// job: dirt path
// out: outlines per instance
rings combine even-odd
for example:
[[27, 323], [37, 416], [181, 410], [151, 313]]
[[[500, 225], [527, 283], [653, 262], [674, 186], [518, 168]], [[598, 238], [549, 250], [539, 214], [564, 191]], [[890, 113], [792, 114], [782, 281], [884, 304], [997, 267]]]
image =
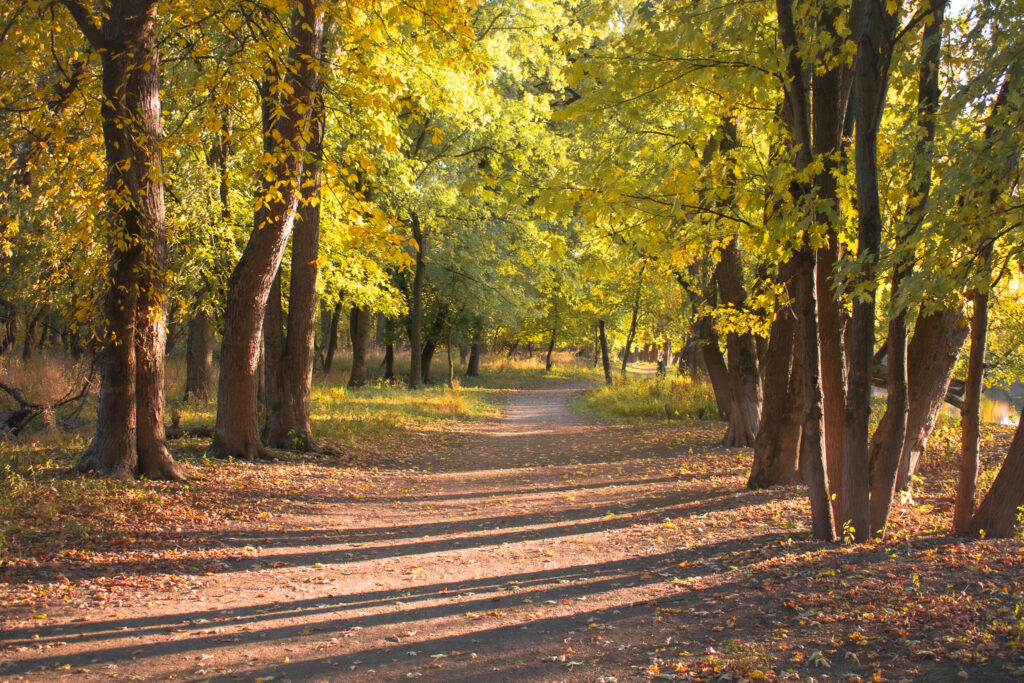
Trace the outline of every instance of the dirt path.
[[[419, 677], [442, 680], [594, 679], [607, 669], [622, 678], [647, 657], [623, 657], [613, 623], [652, 613], [647, 601], [666, 594], [666, 577], [649, 572], [679, 555], [668, 546], [652, 542], [644, 528], [680, 514], [687, 498], [677, 474], [681, 443], [674, 448], [667, 432], [641, 439], [635, 428], [591, 424], [567, 411], [566, 401], [578, 386], [515, 392], [501, 420], [440, 437], [441, 447], [423, 455], [423, 471], [393, 481], [393, 489], [359, 500], [325, 505], [293, 520], [288, 531], [268, 536], [234, 535], [234, 543], [258, 547], [255, 556], [210, 578], [200, 577], [188, 595], [139, 594], [125, 598], [116, 611], [53, 607], [44, 625], [27, 620], [3, 634], [5, 667], [0, 675], [14, 680], [36, 671], [49, 678], [59, 671], [77, 678], [292, 679], [390, 680]], [[616, 664], [595, 664], [580, 654], [580, 637], [605, 632], [601, 655]], [[729, 485], [724, 483], [715, 505], [730, 505]]]
[[0, 680], [282, 680], [586, 681], [590, 683], [690, 676], [688, 666], [716, 678], [723, 657], [734, 671], [779, 671], [788, 661], [810, 666], [812, 649], [833, 659], [836, 679], [844, 668], [868, 676], [885, 662], [843, 658], [845, 634], [819, 622], [797, 603], [809, 595], [832, 595], [861, 562], [888, 559], [883, 551], [822, 557], [819, 545], [794, 540], [778, 529], [800, 530], [804, 501], [799, 490], [751, 492], [742, 489], [750, 452], [720, 449], [721, 423], [611, 425], [591, 423], [568, 412], [565, 403], [577, 386], [514, 392], [501, 420], [421, 437], [420, 469], [390, 476], [364, 496], [290, 502], [277, 530], [226, 529], [219, 542], [245, 549], [249, 557], [224, 563], [214, 571], [178, 577], [174, 586], [129, 588], [101, 603], [48, 597], [44, 619], [23, 610], [0, 621]]

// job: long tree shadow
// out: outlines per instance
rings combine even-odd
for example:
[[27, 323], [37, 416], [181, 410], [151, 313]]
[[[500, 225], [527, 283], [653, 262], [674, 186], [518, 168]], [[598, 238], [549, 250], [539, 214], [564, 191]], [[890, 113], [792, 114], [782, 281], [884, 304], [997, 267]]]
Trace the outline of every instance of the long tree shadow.
[[[204, 573], [220, 573], [267, 566], [311, 566], [315, 563], [337, 565], [450, 551], [461, 551], [498, 546], [509, 543], [544, 542], [567, 537], [621, 529], [663, 518], [687, 518], [710, 513], [727, 511], [800, 495], [797, 489], [762, 491], [733, 490], [723, 487], [696, 493], [671, 493], [638, 497], [627, 501], [596, 506], [585, 505], [532, 513], [510, 513], [506, 515], [397, 526], [374, 527], [356, 530], [310, 529], [247, 533], [243, 531], [204, 535], [204, 546], [221, 546], [237, 548], [262, 548], [260, 556], [204, 567]], [[143, 565], [137, 557], [77, 568], [82, 576], [174, 573], [193, 568], [195, 560], [184, 554], [178, 557], [155, 559]], [[174, 546], [174, 536], [155, 539], [139, 538], [138, 543], [147, 546], [163, 543]], [[406, 539], [427, 539], [404, 544]]]
[[[106, 661], [151, 663], [166, 675], [192, 677], [198, 652], [226, 665], [223, 678], [249, 675], [294, 680], [324, 679], [398, 680], [413, 671], [445, 681], [595, 679], [611, 670], [621, 677], [656, 660], [707, 653], [706, 662], [720, 662], [704, 674], [789, 668], [805, 676], [821, 672], [806, 654], [792, 660], [790, 652], [825, 651], [831, 658], [830, 675], [856, 674], [866, 678], [889, 666], [912, 666], [918, 680], [956, 680], [959, 669], [985, 682], [1017, 680], [1005, 656], [968, 663], [934, 657], [856, 657], [857, 642], [836, 648], [864, 624], [809, 620], [792, 601], [803, 594], [845, 592], [858, 568], [886, 571], [902, 567], [898, 555], [870, 547], [821, 555], [822, 546], [813, 542], [790, 542], [784, 534], [761, 534], [753, 537], [704, 544], [642, 557], [417, 586], [339, 596], [272, 602], [240, 608], [184, 611], [160, 616], [113, 619], [76, 624], [77, 635], [43, 626], [16, 629], [3, 634], [9, 647], [44, 646], [58, 640], [89, 644], [75, 655], [35, 654], [7, 664], [5, 676]], [[294, 660], [250, 664], [239, 650], [298, 644], [307, 636], [312, 640]], [[631, 599], [620, 591], [665, 584], [670, 578], [680, 584], [657, 599]], [[956, 643], [959, 624], [928, 621], [929, 637]], [[950, 576], [956, 591], [985, 591], [973, 575]], [[940, 538], [914, 546], [913, 553], [933, 554], [954, 543]], [[903, 622], [883, 624], [877, 637], [903, 638], [896, 631], [909, 627]], [[541, 614], [538, 606], [567, 600], [570, 613]], [[889, 582], [894, 599], [913, 587], [909, 578]], [[384, 637], [388, 628], [412, 629], [404, 636]], [[136, 640], [160, 635], [140, 649]], [[597, 598], [606, 600], [600, 607], [586, 607]], [[787, 647], [767, 647], [774, 637]], [[418, 640], [412, 633], [428, 628]]]

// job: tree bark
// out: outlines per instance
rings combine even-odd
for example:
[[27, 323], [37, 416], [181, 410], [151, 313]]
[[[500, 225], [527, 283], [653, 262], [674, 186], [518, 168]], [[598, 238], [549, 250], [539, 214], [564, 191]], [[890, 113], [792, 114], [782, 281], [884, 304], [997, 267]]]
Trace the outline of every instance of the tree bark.
[[552, 357], [556, 341], [556, 330], [554, 327], [552, 330], [551, 336], [546, 355], [545, 366], [545, 371], [548, 372], [551, 370], [553, 363]]
[[[851, 80], [849, 67], [841, 62], [835, 66], [815, 73], [812, 78], [813, 107], [809, 114], [814, 157], [822, 164], [814, 179], [817, 196], [816, 221], [824, 226], [825, 242], [816, 252], [816, 292], [826, 459], [829, 491], [832, 495], [833, 518], [837, 519], [841, 513], [842, 450], [845, 415], [846, 372], [843, 348], [844, 320], [836, 288], [835, 274], [840, 252], [836, 227], [841, 220], [837, 180], [843, 146], [844, 126], [847, 117]], [[835, 46], [839, 45], [836, 20], [839, 10], [834, 8], [822, 12], [820, 26]]]
[[481, 352], [482, 333], [481, 326], [478, 324], [474, 331], [474, 334], [471, 346], [469, 359], [467, 367], [467, 376], [474, 377], [479, 377], [479, 367]]
[[262, 437], [265, 444], [268, 440], [268, 431], [280, 409], [283, 395], [281, 364], [283, 357], [285, 340], [281, 274], [280, 268], [273, 281], [265, 310], [262, 335], [263, 339], [263, 358], [262, 369], [265, 424]]
[[27, 364], [32, 361], [36, 341], [36, 335], [39, 324], [42, 321], [49, 315], [50, 307], [50, 303], [44, 303], [36, 309], [30, 318], [24, 333], [24, 340], [22, 352], [22, 362]]
[[[755, 439], [753, 464], [747, 487], [757, 489], [793, 483], [799, 480], [798, 462], [799, 458], [799, 431], [803, 416], [802, 403], [802, 385], [795, 397], [791, 391], [792, 377], [797, 371], [797, 361], [803, 350], [796, 348], [796, 318], [789, 304], [779, 307], [770, 331], [763, 381], [764, 396], [759, 428]], [[788, 260], [780, 269], [781, 280], [792, 290], [792, 276], [796, 265]]]
[[954, 503], [952, 531], [956, 535], [965, 535], [971, 526], [974, 513], [979, 463], [980, 407], [983, 388], [988, 317], [988, 294], [976, 290], [970, 293], [973, 307], [970, 325], [971, 342], [968, 363], [968, 371], [961, 413], [961, 446], [959, 476]]
[[964, 533], [966, 536], [1009, 537], [1022, 527], [1021, 509], [1024, 505], [1024, 420], [1021, 420], [1018, 426], [1005, 458], [993, 484], [971, 519]]
[[[907, 330], [903, 311], [892, 311], [888, 330], [887, 353], [887, 398], [885, 411], [869, 443], [868, 456], [870, 483], [870, 532], [872, 536], [883, 534], [888, 520], [902, 448], [906, 434], [908, 403], [907, 372]], [[895, 276], [892, 287], [895, 294], [898, 290], [901, 277]]]
[[185, 400], [193, 398], [206, 403], [212, 397], [213, 375], [213, 333], [212, 316], [206, 310], [200, 310], [189, 323], [186, 356], [186, 383], [184, 395]]
[[335, 305], [331, 316], [324, 358], [324, 374], [329, 375], [337, 351], [340, 322], [340, 318], [343, 307], [341, 297]]
[[631, 348], [636, 332], [643, 287], [643, 280], [646, 267], [646, 261], [644, 261], [641, 266], [638, 280], [636, 296], [632, 310], [630, 325], [623, 354], [621, 369], [621, 375], [625, 378]]
[[453, 331], [451, 325], [449, 325], [447, 339], [446, 347], [448, 371], [447, 384], [448, 388], [454, 388], [455, 380], [455, 373], [452, 354], [452, 343]]
[[[318, 258], [320, 234], [320, 195], [324, 129], [322, 106], [317, 92], [316, 109], [307, 148], [307, 161], [302, 175], [301, 202], [297, 209], [292, 238], [291, 269], [286, 334], [279, 350], [280, 356], [276, 366], [275, 394], [268, 391], [268, 407], [263, 434], [263, 442], [270, 447], [306, 452], [316, 450], [310, 423], [310, 404], [318, 294]], [[271, 302], [276, 297], [272, 291]]]
[[[830, 496], [824, 437], [824, 423], [818, 317], [817, 253], [806, 239], [794, 257], [796, 270], [796, 297], [797, 334], [802, 352], [803, 417], [799, 457], [803, 478], [807, 484], [812, 520], [812, 531], [817, 539], [834, 540], [836, 530]], [[776, 5], [782, 42], [787, 51], [785, 96], [790, 115], [787, 122], [792, 135], [795, 171], [804, 172], [812, 163], [812, 130], [810, 96], [806, 80], [807, 72], [801, 60], [794, 21], [792, 0], [777, 0]], [[795, 202], [799, 202], [813, 190], [805, 186], [794, 184], [791, 189]]]
[[910, 489], [912, 478], [917, 472], [921, 455], [925, 448], [945, 399], [957, 360], [969, 331], [961, 309], [946, 309], [925, 315], [919, 315], [908, 348], [908, 409], [906, 434], [902, 450], [896, 485], [896, 490], [905, 491]]
[[852, 319], [849, 327], [847, 356], [849, 371], [843, 441], [842, 512], [839, 525], [854, 541], [863, 542], [869, 537], [871, 526], [868, 442], [872, 365], [874, 351], [876, 278], [873, 270], [878, 260], [882, 231], [878, 185], [877, 138], [887, 95], [890, 47], [897, 20], [884, 6], [871, 0], [858, 0], [861, 22], [854, 33], [858, 48], [855, 65], [853, 106], [856, 129], [855, 144], [855, 175], [858, 216], [858, 256], [859, 268], [854, 281], [861, 291], [853, 305]]
[[[898, 300], [901, 284], [913, 271], [913, 253], [903, 253], [897, 259], [891, 287], [890, 318], [887, 347], [887, 397], [886, 410], [869, 444], [871, 531], [872, 535], [883, 534], [887, 524], [908, 428], [907, 326], [905, 310]], [[935, 117], [940, 97], [939, 82], [940, 50], [945, 0], [933, 0], [931, 21], [923, 29], [920, 61], [917, 124], [925, 132], [916, 144], [911, 182], [909, 208], [896, 233], [897, 252], [923, 224], [931, 187], [932, 151], [936, 125]]]
[[[318, 0], [300, 0], [291, 20], [291, 30], [296, 42], [290, 56], [283, 89], [286, 93], [270, 128], [271, 166], [267, 171], [268, 183], [261, 191], [259, 200], [266, 206], [266, 211], [257, 211], [257, 223], [229, 281], [218, 391], [218, 407], [214, 438], [209, 451], [212, 455], [250, 460], [270, 456], [261, 443], [256, 408], [258, 385], [257, 369], [260, 350], [260, 332], [269, 295], [291, 233], [299, 200], [303, 162], [300, 142], [308, 137], [319, 79], [318, 65], [322, 46], [323, 14]], [[269, 104], [264, 96], [264, 109]]]
[[112, 195], [102, 220], [109, 232], [110, 286], [104, 298], [105, 332], [100, 364], [101, 382], [95, 437], [77, 465], [83, 471], [92, 470], [112, 478], [129, 479], [138, 476], [177, 480], [184, 478], [166, 448], [163, 418], [164, 399], [163, 384], [166, 310], [164, 300], [167, 258], [162, 173], [162, 137], [158, 50], [156, 40], [157, 0], [116, 0], [106, 5], [99, 24], [95, 24], [89, 7], [76, 0], [63, 0], [88, 42], [102, 54], [102, 97], [101, 111], [106, 167], [106, 188]]
[[410, 226], [414, 240], [417, 246], [415, 257], [415, 268], [411, 294], [410, 315], [410, 363], [409, 386], [414, 389], [419, 388], [423, 382], [424, 370], [422, 361], [423, 290], [425, 271], [426, 234], [421, 227], [417, 213], [412, 213], [410, 219]]
[[428, 385], [433, 383], [431, 375], [432, 363], [437, 344], [436, 339], [431, 337], [424, 343], [421, 354], [422, 383]]
[[728, 369], [723, 355], [720, 349], [718, 337], [714, 330], [713, 323], [709, 317], [702, 317], [699, 322], [701, 360], [707, 373], [714, 393], [720, 416], [727, 420], [732, 403], [731, 388]]
[[350, 326], [353, 350], [351, 371], [348, 383], [348, 387], [356, 387], [364, 385], [367, 379], [367, 360], [370, 332], [370, 322], [369, 311], [364, 307], [352, 307], [350, 317]]
[[[761, 403], [760, 375], [758, 371], [756, 346], [752, 334], [729, 332], [726, 337], [729, 382], [731, 401], [729, 412], [729, 425], [722, 445], [734, 447], [745, 447], [754, 445], [759, 426]], [[738, 242], [735, 234], [723, 250], [715, 272], [720, 297], [723, 303], [737, 310], [743, 310], [746, 300]]]
[[605, 324], [604, 320], [599, 320], [598, 322], [601, 359], [606, 385], [612, 385], [612, 380], [611, 363], [606, 332]]

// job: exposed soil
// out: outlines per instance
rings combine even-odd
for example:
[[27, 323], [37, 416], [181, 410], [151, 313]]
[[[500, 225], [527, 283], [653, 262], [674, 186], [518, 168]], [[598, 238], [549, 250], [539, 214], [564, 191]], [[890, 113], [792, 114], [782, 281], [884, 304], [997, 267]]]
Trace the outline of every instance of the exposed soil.
[[[275, 494], [238, 491], [244, 519], [219, 529], [206, 529], [199, 544], [184, 538], [197, 530], [137, 539], [132, 563], [104, 555], [74, 565], [66, 559], [8, 570], [0, 622], [0, 680], [306, 680], [567, 681], [798, 679], [865, 680], [1013, 680], [1024, 671], [1024, 615], [1015, 615], [1024, 584], [1024, 546], [1011, 541], [963, 543], [936, 534], [886, 545], [826, 546], [807, 538], [805, 497], [799, 487], [756, 492], [744, 490], [750, 450], [718, 447], [725, 426], [717, 422], [634, 425], [597, 424], [568, 413], [564, 403], [576, 386], [514, 392], [502, 420], [412, 437], [403, 444], [402, 462], [418, 462], [417, 469], [381, 470], [318, 466], [303, 471], [317, 479]], [[261, 474], [296, 464], [254, 465], [251, 487], [258, 488]], [[159, 561], [137, 561], [151, 547], [160, 549]], [[913, 506], [902, 506], [896, 516], [913, 517]]]

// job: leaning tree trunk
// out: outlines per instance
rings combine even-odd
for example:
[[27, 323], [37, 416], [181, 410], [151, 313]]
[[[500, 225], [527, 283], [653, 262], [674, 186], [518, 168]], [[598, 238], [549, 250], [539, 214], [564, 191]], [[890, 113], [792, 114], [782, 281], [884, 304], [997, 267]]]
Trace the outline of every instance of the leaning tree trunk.
[[201, 309], [189, 323], [186, 354], [186, 382], [184, 396], [185, 400], [193, 398], [206, 403], [212, 397], [213, 375], [213, 332], [212, 317], [210, 313]]
[[292, 239], [291, 270], [286, 334], [277, 368], [279, 375], [276, 382], [277, 396], [269, 404], [263, 436], [264, 443], [271, 447], [307, 452], [315, 449], [310, 423], [310, 405], [318, 295], [317, 286], [320, 231], [320, 208], [321, 166], [323, 153], [324, 121], [319, 102], [307, 148], [308, 159], [303, 175], [301, 204], [297, 210]]
[[1024, 505], [1024, 420], [1021, 419], [1004, 461], [991, 488], [978, 508], [966, 529], [965, 536], [1008, 537], [1021, 527], [1021, 509]]
[[162, 138], [158, 51], [156, 39], [157, 0], [124, 0], [108, 3], [97, 27], [90, 7], [76, 0], [64, 2], [90, 44], [102, 53], [102, 124], [107, 172], [106, 187], [112, 196], [103, 219], [109, 231], [110, 285], [104, 304], [106, 332], [101, 358], [101, 384], [95, 437], [77, 466], [114, 478], [129, 479], [137, 475], [178, 480], [183, 478], [166, 448], [163, 415], [164, 401], [163, 386], [166, 309], [164, 303], [166, 268], [165, 214], [162, 178]]
[[353, 307], [350, 316], [350, 326], [353, 350], [351, 371], [348, 383], [348, 387], [356, 387], [364, 385], [367, 380], [367, 359], [370, 331], [370, 324], [369, 311], [364, 307]]
[[924, 315], [919, 315], [908, 348], [908, 409], [906, 434], [902, 450], [896, 485], [897, 491], [908, 491], [918, 468], [920, 459], [944, 402], [959, 355], [969, 332], [961, 308], [951, 308]]
[[389, 318], [385, 318], [385, 329], [384, 333], [385, 341], [385, 350], [383, 379], [388, 382], [395, 380], [395, 329], [393, 320]]
[[612, 381], [611, 364], [605, 324], [604, 320], [598, 320], [601, 360], [606, 384], [611, 385]]
[[[261, 443], [256, 409], [261, 330], [267, 301], [292, 229], [299, 198], [303, 160], [295, 151], [308, 136], [319, 75], [317, 67], [322, 43], [323, 15], [318, 0], [301, 0], [292, 15], [291, 30], [296, 42], [290, 56], [283, 89], [287, 94], [279, 104], [264, 100], [264, 109], [279, 107], [270, 130], [272, 163], [266, 174], [271, 180], [261, 191], [261, 201], [265, 202], [267, 218], [256, 225], [229, 281], [218, 392], [218, 406], [214, 438], [209, 451], [212, 455], [250, 460], [270, 456]], [[257, 220], [265, 213], [259, 210]]]

